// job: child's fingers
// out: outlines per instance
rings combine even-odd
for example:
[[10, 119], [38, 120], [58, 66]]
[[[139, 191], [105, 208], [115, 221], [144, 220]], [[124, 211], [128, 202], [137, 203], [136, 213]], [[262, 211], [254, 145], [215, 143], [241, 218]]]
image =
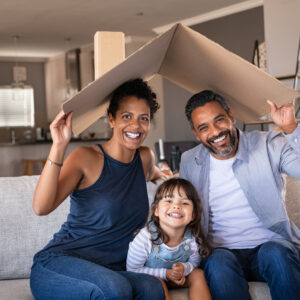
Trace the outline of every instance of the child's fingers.
[[178, 268], [182, 265], [179, 263], [175, 263], [175, 265], [174, 263], [172, 267], [174, 268]]
[[186, 279], [184, 276], [182, 277], [178, 280], [174, 280], [174, 284], [175, 283], [179, 286], [185, 285], [184, 284], [186, 280]]

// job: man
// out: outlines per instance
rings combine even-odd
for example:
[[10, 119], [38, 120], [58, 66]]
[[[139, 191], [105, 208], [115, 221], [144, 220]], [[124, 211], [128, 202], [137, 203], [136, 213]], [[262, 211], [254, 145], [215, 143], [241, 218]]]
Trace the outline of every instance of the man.
[[194, 134], [201, 144], [182, 155], [180, 170], [180, 176], [192, 182], [197, 189], [203, 205], [203, 228], [211, 241], [213, 249], [212, 254], [201, 263], [214, 299], [246, 300], [251, 299], [248, 289], [248, 281], [265, 281], [270, 288], [272, 299], [300, 299], [300, 253], [298, 248], [300, 244], [300, 232], [292, 222], [288, 219], [281, 194], [284, 189], [281, 173], [300, 178], [300, 128], [295, 120], [293, 104], [288, 104], [279, 108], [269, 99], [271, 119], [282, 131], [261, 132], [257, 131], [241, 132], [234, 127], [234, 116], [224, 99], [211, 91], [203, 91], [191, 97], [186, 106], [186, 115], [191, 125]]

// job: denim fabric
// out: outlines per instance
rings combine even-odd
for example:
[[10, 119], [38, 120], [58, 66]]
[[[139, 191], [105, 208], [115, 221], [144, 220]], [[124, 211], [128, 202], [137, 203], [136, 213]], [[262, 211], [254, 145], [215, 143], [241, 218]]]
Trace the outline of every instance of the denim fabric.
[[165, 299], [164, 291], [160, 282], [157, 278], [149, 275], [123, 271], [114, 271], [89, 261], [74, 257], [55, 254], [45, 251], [36, 257], [32, 269], [30, 281], [31, 290], [33, 295], [36, 300], [84, 300], [91, 299], [119, 300], [143, 299], [148, 300], [159, 299]]
[[[239, 139], [238, 150], [236, 154], [236, 160], [233, 166], [233, 171], [252, 209], [265, 226], [269, 229], [279, 234], [285, 239], [291, 241], [300, 248], [300, 231], [288, 218], [283, 199], [284, 187], [284, 182], [282, 179], [282, 172], [293, 177], [300, 178], [300, 124], [296, 129], [292, 134], [286, 135], [277, 131], [263, 132], [256, 131], [248, 132], [243, 132], [239, 131]], [[210, 166], [209, 151], [201, 144], [190, 150], [184, 152], [181, 159], [180, 172], [179, 176], [192, 182], [196, 188], [200, 197], [203, 207], [203, 212], [202, 223], [205, 234], [208, 234], [209, 218], [209, 174]]]
[[[163, 243], [159, 244], [152, 244], [152, 248], [147, 260], [145, 264], [146, 267], [155, 268], [163, 268], [172, 269], [173, 264], [179, 262], [183, 263], [188, 261], [191, 254], [192, 254], [190, 242], [191, 242], [192, 236], [189, 230], [187, 230], [184, 235], [185, 242], [180, 245], [176, 250], [168, 248]], [[150, 222], [149, 226], [151, 233], [151, 237], [155, 239], [157, 235], [156, 234], [156, 228], [154, 224]]]
[[299, 299], [300, 291], [300, 252], [295, 246], [288, 242], [283, 240], [274, 240], [251, 249], [236, 249], [216, 248], [209, 257], [201, 262], [201, 267], [204, 269], [206, 278], [208, 282], [212, 296], [214, 300], [252, 300], [249, 292], [248, 281], [258, 281], [267, 282], [271, 292], [272, 300], [295, 300]]

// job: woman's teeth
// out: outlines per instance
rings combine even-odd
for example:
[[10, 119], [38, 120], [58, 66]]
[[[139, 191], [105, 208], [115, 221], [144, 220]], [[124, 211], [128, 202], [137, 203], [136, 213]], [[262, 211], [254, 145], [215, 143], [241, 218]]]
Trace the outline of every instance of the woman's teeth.
[[140, 137], [141, 133], [135, 133], [127, 132], [125, 133], [127, 137], [128, 136], [130, 138], [136, 139], [136, 138]]

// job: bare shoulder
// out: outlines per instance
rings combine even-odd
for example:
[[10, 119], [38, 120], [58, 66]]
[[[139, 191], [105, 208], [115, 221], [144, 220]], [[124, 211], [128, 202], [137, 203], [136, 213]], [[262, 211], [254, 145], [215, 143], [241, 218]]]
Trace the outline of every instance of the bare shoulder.
[[77, 164], [85, 163], [89, 161], [91, 159], [96, 158], [100, 159], [102, 157], [103, 160], [103, 153], [99, 150], [97, 150], [97, 146], [81, 146], [79, 147], [78, 147], [71, 152], [67, 158], [69, 160]]
[[155, 157], [153, 151], [148, 147], [143, 146], [139, 148], [139, 152], [143, 163], [147, 164], [151, 163], [150, 164], [154, 163]]
[[79, 188], [83, 188], [88, 186], [95, 182], [102, 172], [104, 161], [103, 152], [96, 146], [82, 146], [75, 149], [69, 155], [64, 163], [66, 166], [71, 168], [74, 170], [79, 170], [82, 175]]
[[155, 156], [152, 150], [148, 147], [140, 147], [139, 150], [143, 166], [144, 173], [145, 175], [146, 181], [152, 180], [155, 176], [156, 178], [155, 172], [156, 174], [155, 160]]

